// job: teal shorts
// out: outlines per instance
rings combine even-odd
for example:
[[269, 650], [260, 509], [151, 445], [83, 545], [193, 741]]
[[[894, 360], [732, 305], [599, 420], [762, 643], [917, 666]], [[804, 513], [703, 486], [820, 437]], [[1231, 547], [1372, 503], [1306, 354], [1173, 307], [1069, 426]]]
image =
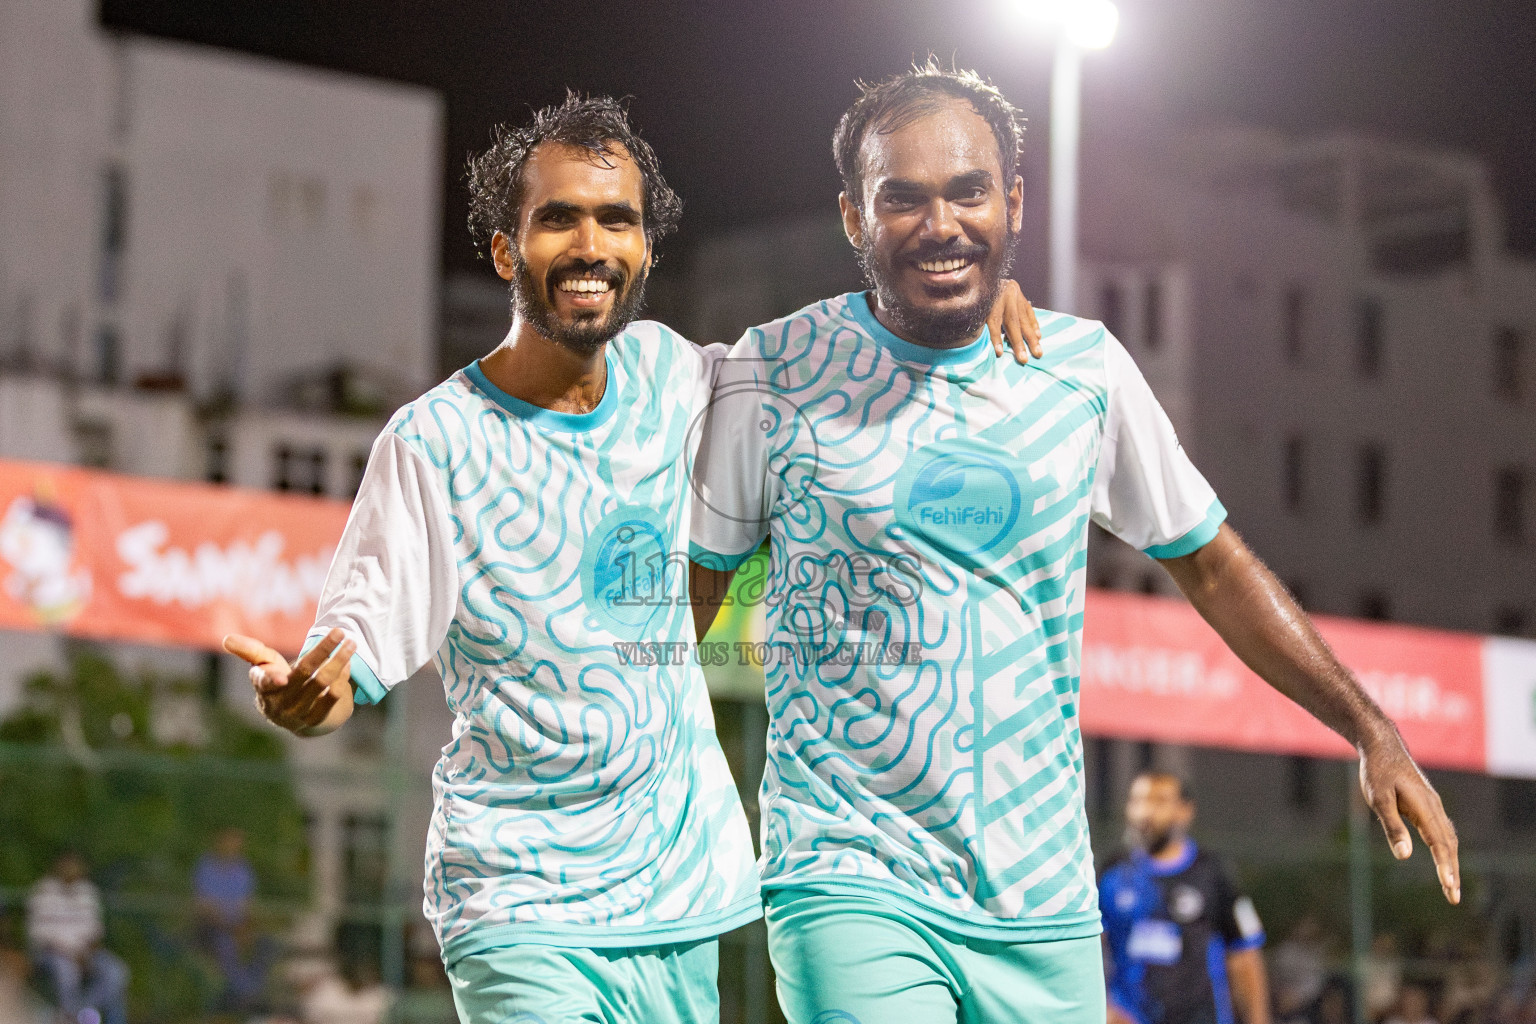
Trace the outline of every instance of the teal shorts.
[[779, 1001], [789, 1024], [1105, 1024], [1106, 1001], [1100, 937], [1015, 942], [967, 937], [927, 923], [874, 896], [824, 894], [811, 891], [769, 892], [767, 914], [770, 954], [777, 979]]
[[718, 941], [714, 938], [689, 943], [644, 947], [592, 949], [523, 944], [501, 947], [465, 956], [448, 968], [456, 1008], [462, 1024], [692, 1024], [719, 1024]]

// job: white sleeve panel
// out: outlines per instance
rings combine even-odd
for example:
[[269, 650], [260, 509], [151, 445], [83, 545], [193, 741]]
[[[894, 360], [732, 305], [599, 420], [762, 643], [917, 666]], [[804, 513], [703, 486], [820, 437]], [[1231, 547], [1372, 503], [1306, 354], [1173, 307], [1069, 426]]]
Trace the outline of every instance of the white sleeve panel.
[[1137, 366], [1117, 339], [1106, 333], [1107, 421], [1094, 482], [1091, 511], [1094, 521], [1120, 538], [1155, 558], [1172, 558], [1192, 553], [1213, 539], [1226, 513], [1209, 484], [1194, 466], [1179, 443], [1171, 423]]
[[358, 644], [352, 674], [359, 701], [373, 704], [389, 690], [429, 663], [445, 639], [458, 603], [458, 575], [451, 518], [439, 471], [393, 431], [386, 431], [375, 443], [323, 590], [306, 649], [336, 626]]
[[706, 407], [698, 452], [694, 464], [690, 557], [709, 568], [732, 569], [754, 552], [767, 534], [773, 491], [768, 482], [769, 420], [762, 363], [748, 333], [731, 350], [715, 344], [704, 349], [706, 372], [712, 381], [711, 397]]

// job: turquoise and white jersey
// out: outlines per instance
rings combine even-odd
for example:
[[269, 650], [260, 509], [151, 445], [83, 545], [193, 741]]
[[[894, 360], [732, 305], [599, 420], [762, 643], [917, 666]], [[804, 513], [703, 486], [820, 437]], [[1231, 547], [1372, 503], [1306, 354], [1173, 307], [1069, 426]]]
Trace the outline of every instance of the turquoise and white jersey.
[[455, 724], [434, 773], [434, 812], [427, 843], [425, 913], [436, 929], [446, 962], [509, 943], [612, 947], [684, 942], [716, 935], [760, 916], [760, 895], [749, 829], [718, 740], [702, 671], [690, 655], [694, 635], [685, 574], [695, 422], [708, 395], [702, 355], [662, 325], [638, 321], [608, 344], [606, 388], [595, 411], [577, 416], [534, 407], [497, 389], [473, 364], [399, 411], [377, 441], [324, 589], [310, 644], [336, 626], [359, 644], [352, 671], [359, 701], [373, 702], [430, 662], [441, 677]]
[[1057, 939], [1093, 935], [1101, 929], [1084, 806], [1078, 699], [1088, 525], [1091, 519], [1157, 558], [1192, 552], [1213, 538], [1226, 513], [1178, 444], [1172, 427], [1123, 347], [1098, 323], [1039, 310], [1046, 356], [1025, 366], [994, 356], [987, 335], [965, 348], [938, 351], [904, 342], [880, 325], [862, 292], [831, 299], [746, 334], [721, 364], [698, 462], [692, 538], [695, 559], [724, 567], [737, 564], [769, 537], [767, 608], [769, 747], [762, 800], [764, 887], [881, 893], [944, 927], [980, 937]]

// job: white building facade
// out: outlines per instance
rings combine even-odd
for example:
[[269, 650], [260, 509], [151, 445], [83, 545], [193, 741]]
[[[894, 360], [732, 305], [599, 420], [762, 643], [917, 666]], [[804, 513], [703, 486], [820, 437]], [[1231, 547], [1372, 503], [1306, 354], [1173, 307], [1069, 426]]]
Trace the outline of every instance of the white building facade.
[[174, 43], [105, 34], [93, 25], [94, 5], [82, 0], [13, 0], [0, 7], [0, 275], [0, 357], [17, 367], [42, 367], [110, 385], [183, 386], [200, 401], [225, 396], [260, 405], [283, 404], [301, 379], [344, 366], [396, 393], [413, 394], [430, 383], [436, 310], [441, 100], [425, 90], [314, 71]]
[[[1531, 634], [1536, 628], [1536, 263], [1504, 250], [1500, 215], [1483, 167], [1468, 158], [1339, 136], [1304, 142], [1232, 132], [1180, 140], [1140, 154], [1085, 161], [1083, 313], [1106, 320], [1140, 363], [1197, 461], [1228, 505], [1232, 522], [1311, 610], [1487, 633]], [[1145, 589], [1148, 566], [1104, 544], [1093, 575], [1100, 584]]]
[[[434, 92], [100, 30], [89, 0], [6, 0], [0, 4], [0, 457], [76, 463], [143, 476], [232, 484], [349, 499], [386, 414], [435, 381], [442, 101]], [[301, 794], [310, 815], [316, 937], [368, 891], [389, 843], [418, 882], [430, 795], [421, 783], [450, 727], [439, 688], [428, 685], [408, 702], [410, 766], [386, 765], [383, 712], [370, 711], [336, 737], [292, 744]], [[112, 645], [112, 655], [124, 668], [206, 678], [233, 704], [253, 715], [244, 673], [234, 660], [191, 651]], [[30, 671], [64, 666], [67, 642], [45, 633], [0, 633], [0, 715], [12, 708]]]

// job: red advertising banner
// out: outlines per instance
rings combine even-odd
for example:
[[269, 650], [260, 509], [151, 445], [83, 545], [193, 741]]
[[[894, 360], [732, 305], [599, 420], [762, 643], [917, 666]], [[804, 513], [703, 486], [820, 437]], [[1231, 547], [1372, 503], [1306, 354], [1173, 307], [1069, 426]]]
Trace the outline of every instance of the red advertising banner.
[[[0, 460], [0, 629], [52, 629], [90, 637], [215, 649], [229, 631], [256, 635], [291, 653], [301, 646], [349, 509], [343, 502], [215, 486], [144, 479], [63, 466]], [[1348, 757], [1351, 751], [1336, 736], [1245, 668], [1194, 610], [1182, 601], [1090, 590], [1082, 656], [1082, 726], [1090, 734], [1281, 753]], [[1317, 625], [1343, 661], [1398, 724], [1411, 749], [1423, 763], [1440, 767], [1536, 777], [1536, 643], [1320, 617]]]
[[228, 631], [254, 634], [281, 648], [297, 651], [312, 620], [319, 593], [348, 513], [346, 503], [217, 486], [150, 480], [64, 466], [0, 460], [0, 628], [25, 629], [51, 628], [82, 636], [216, 649]]
[[[1086, 733], [1270, 752], [1346, 757], [1352, 753], [1342, 740], [1247, 669], [1191, 606], [1181, 601], [1091, 590], [1087, 602], [1082, 661], [1082, 725]], [[1396, 722], [1411, 750], [1424, 764], [1483, 772], [1487, 764], [1484, 722], [1483, 637], [1320, 617], [1314, 620], [1342, 662], [1356, 672], [1365, 688]]]

